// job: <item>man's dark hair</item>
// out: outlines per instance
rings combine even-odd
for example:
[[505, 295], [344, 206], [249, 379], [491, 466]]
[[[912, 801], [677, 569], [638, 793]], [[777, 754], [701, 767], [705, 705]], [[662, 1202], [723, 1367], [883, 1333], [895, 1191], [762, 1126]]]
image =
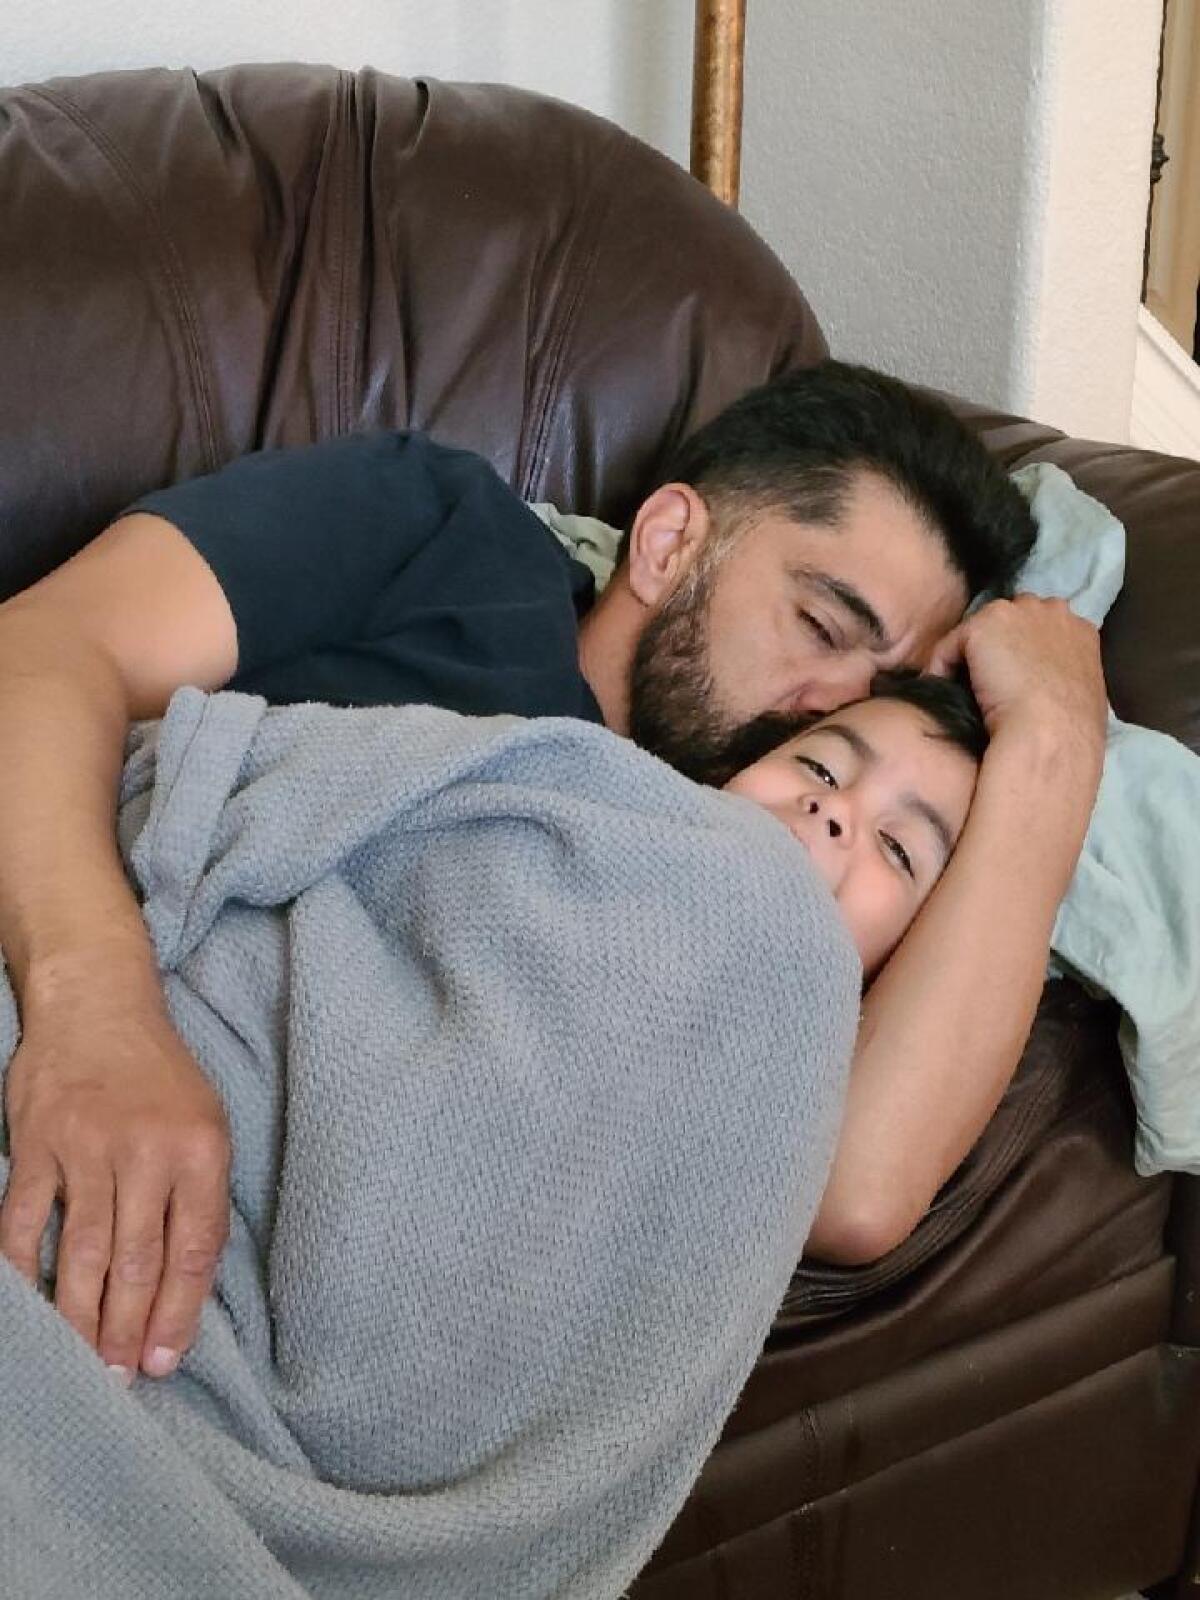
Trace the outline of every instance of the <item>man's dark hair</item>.
[[[964, 675], [946, 678], [904, 668], [877, 673], [866, 699], [894, 699], [918, 708], [937, 729], [937, 735], [964, 751], [977, 765], [982, 761], [989, 737], [981, 711]], [[718, 787], [796, 735], [830, 719], [860, 700], [826, 713], [765, 713], [740, 726], [712, 759], [703, 763], [702, 769], [688, 775], [705, 784]]]
[[687, 482], [713, 507], [776, 509], [800, 521], [835, 525], [858, 472], [872, 470], [893, 485], [942, 538], [952, 565], [962, 575], [972, 597], [985, 589], [1006, 594], [1033, 544], [1036, 529], [1026, 501], [973, 433], [941, 401], [869, 368], [830, 361], [790, 372], [743, 396], [686, 440], [669, 461], [658, 482]]

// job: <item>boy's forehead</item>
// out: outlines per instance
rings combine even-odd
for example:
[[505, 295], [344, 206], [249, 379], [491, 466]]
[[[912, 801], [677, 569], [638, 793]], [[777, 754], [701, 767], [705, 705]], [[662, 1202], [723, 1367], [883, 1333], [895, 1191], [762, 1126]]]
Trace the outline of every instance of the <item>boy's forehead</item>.
[[943, 780], [937, 774], [956, 771], [964, 762], [977, 774], [979, 762], [955, 741], [947, 737], [935, 718], [920, 706], [895, 697], [881, 696], [851, 703], [820, 718], [791, 737], [780, 749], [801, 754], [808, 743], [834, 752], [838, 749], [852, 754], [861, 768], [885, 776], [891, 773], [900, 784], [937, 785], [945, 781], [958, 782], [953, 776]]
[[[794, 737], [799, 740], [821, 733], [830, 733], [855, 746], [872, 744], [872, 735], [886, 731], [889, 740], [907, 735], [936, 738], [939, 730], [934, 722], [922, 708], [900, 698], [879, 696], [852, 702], [821, 717]], [[863, 754], [871, 754], [871, 750], [859, 750]]]

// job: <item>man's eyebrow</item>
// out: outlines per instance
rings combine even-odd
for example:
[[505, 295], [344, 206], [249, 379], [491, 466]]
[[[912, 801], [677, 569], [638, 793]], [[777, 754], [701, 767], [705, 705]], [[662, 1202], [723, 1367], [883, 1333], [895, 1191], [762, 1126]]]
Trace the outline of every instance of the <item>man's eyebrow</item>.
[[886, 628], [876, 610], [856, 587], [831, 575], [810, 567], [804, 566], [797, 569], [798, 573], [819, 589], [840, 603], [865, 625], [873, 645], [883, 653], [894, 647]]

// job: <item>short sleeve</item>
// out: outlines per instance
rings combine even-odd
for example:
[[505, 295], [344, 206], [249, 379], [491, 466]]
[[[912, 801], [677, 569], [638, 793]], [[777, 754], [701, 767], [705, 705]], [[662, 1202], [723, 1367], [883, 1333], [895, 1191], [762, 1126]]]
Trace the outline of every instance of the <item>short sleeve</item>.
[[495, 477], [489, 465], [471, 453], [440, 446], [421, 434], [388, 433], [342, 437], [305, 448], [263, 451], [243, 457], [214, 473], [145, 496], [128, 509], [161, 516], [185, 535], [212, 569], [231, 607], [238, 633], [239, 677], [288, 658], [355, 639], [381, 590], [435, 537], [461, 498], [477, 489], [479, 476]]

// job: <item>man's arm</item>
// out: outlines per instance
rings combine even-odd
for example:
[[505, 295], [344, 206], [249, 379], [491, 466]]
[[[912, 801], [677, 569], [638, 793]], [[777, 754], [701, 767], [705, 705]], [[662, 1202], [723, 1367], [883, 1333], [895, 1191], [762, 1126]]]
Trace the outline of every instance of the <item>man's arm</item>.
[[806, 1248], [819, 1259], [853, 1265], [874, 1260], [905, 1239], [984, 1129], [1020, 1060], [1040, 997], [1055, 913], [1069, 883], [1087, 828], [1103, 760], [1105, 701], [1096, 630], [1070, 614], [1064, 604], [1024, 597], [987, 607], [948, 637], [933, 664], [940, 669], [965, 658], [991, 734], [968, 821], [947, 870], [903, 942], [866, 995], [842, 1130], [822, 1205]]
[[115, 799], [129, 720], [161, 714], [173, 690], [185, 682], [213, 689], [228, 680], [237, 667], [237, 631], [229, 605], [210, 568], [180, 533], [159, 517], [136, 514], [121, 519], [66, 565], [0, 608], [0, 940], [22, 1014], [22, 1043], [9, 1068], [5, 1096], [12, 1162], [9, 1187], [0, 1207], [0, 1248], [28, 1277], [36, 1278], [38, 1245], [56, 1193], [63, 1197], [64, 1221], [57, 1266], [56, 1304], [111, 1366], [166, 1370], [190, 1342], [228, 1230], [228, 1138], [219, 1102], [170, 1025], [144, 926], [115, 846]]
[[66, 566], [0, 608], [0, 931], [20, 1002], [24, 1039], [8, 1073], [6, 1096], [13, 1164], [8, 1193], [0, 1209], [0, 1249], [33, 1276], [37, 1243], [57, 1189], [65, 1199], [65, 1227], [57, 1274], [57, 1303], [111, 1364], [163, 1371], [190, 1340], [228, 1227], [228, 1138], [217, 1099], [169, 1025], [146, 937], [114, 848], [114, 801], [128, 719], [158, 714], [182, 682], [206, 688], [299, 662], [370, 634], [379, 601], [410, 564], [426, 557], [419, 583], [462, 556], [510, 575], [513, 564], [491, 510], [520, 504], [481, 457], [408, 432], [337, 437], [302, 449], [254, 451], [211, 473], [153, 493]]

